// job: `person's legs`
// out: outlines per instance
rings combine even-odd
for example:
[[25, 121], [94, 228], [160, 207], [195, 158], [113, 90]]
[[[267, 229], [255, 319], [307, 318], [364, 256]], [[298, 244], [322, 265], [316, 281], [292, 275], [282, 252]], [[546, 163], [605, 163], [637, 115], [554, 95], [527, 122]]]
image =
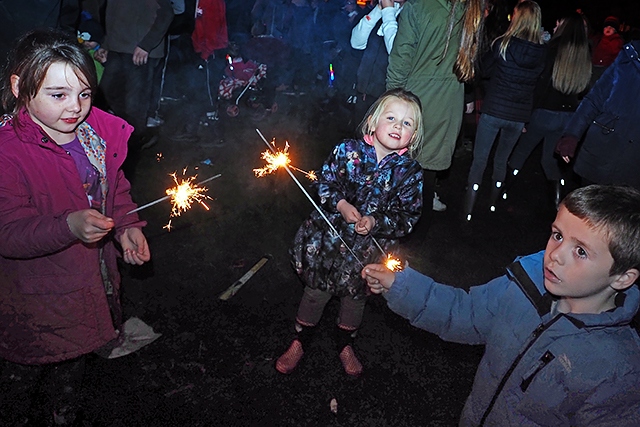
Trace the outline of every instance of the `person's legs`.
[[85, 367], [85, 355], [71, 360], [45, 365], [26, 365], [5, 361], [0, 364], [0, 418], [9, 425], [73, 425], [79, 409], [80, 393]]
[[100, 83], [100, 87], [110, 110], [117, 115], [124, 118], [125, 112], [126, 77], [123, 64], [125, 60], [124, 55], [117, 52], [110, 52], [105, 67], [102, 79]]
[[151, 100], [154, 72], [160, 60], [159, 58], [149, 58], [147, 64], [136, 66], [132, 62], [125, 65], [128, 76], [127, 78], [128, 84], [125, 102], [126, 115], [131, 124], [133, 125], [137, 134], [145, 133], [147, 114], [149, 110]]
[[349, 375], [356, 376], [362, 373], [362, 365], [356, 356], [352, 345], [354, 339], [361, 324], [365, 305], [365, 299], [355, 299], [350, 296], [341, 297], [340, 311], [337, 326], [337, 346], [341, 362], [345, 371]]
[[332, 295], [327, 292], [316, 289], [305, 287], [296, 318], [295, 327], [295, 337], [286, 352], [280, 356], [276, 362], [276, 370], [284, 374], [289, 374], [296, 368], [304, 353], [304, 347], [308, 346], [313, 334], [314, 329], [321, 317], [325, 307]]
[[7, 425], [26, 425], [30, 420], [30, 408], [43, 368], [41, 365], [26, 365], [14, 363], [4, 360], [0, 360], [0, 420]]
[[479, 189], [493, 144], [500, 129], [501, 120], [492, 116], [485, 114], [481, 114], [479, 121], [474, 144], [473, 159], [467, 180], [467, 188], [465, 194], [463, 209], [463, 213], [464, 217], [467, 221], [471, 220], [471, 216]]
[[512, 169], [517, 170], [521, 170], [527, 160], [536, 147], [544, 137], [545, 133], [544, 128], [544, 123], [545, 117], [544, 110], [539, 109], [535, 109], [532, 114], [530, 121], [526, 124], [526, 132], [521, 133], [517, 142], [508, 160], [508, 166]]
[[565, 126], [571, 118], [573, 114], [572, 112], [556, 112], [548, 111], [545, 115], [546, 132], [545, 132], [542, 152], [541, 163], [545, 175], [548, 180], [560, 180], [564, 178], [566, 171], [566, 163], [555, 155], [555, 147], [562, 134]]
[[524, 126], [524, 122], [518, 122], [507, 120], [501, 120], [500, 127], [500, 134], [494, 157], [492, 178], [494, 183], [497, 182], [503, 182], [506, 176], [507, 166], [507, 162], [511, 153], [521, 134]]
[[476, 184], [480, 185], [482, 181], [483, 176], [494, 141], [500, 130], [500, 124], [501, 120], [492, 116], [486, 114], [482, 114], [479, 121], [474, 144], [473, 159], [470, 169], [467, 181], [468, 185]]

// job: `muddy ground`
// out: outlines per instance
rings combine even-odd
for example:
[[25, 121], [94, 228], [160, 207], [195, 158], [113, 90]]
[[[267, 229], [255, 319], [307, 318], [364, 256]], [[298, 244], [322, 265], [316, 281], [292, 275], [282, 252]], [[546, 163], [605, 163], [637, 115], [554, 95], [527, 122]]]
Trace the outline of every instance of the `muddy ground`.
[[[187, 168], [187, 175], [198, 174], [198, 181], [220, 173], [221, 177], [209, 183], [209, 211], [198, 205], [172, 221], [171, 232], [162, 227], [169, 221], [170, 203], [162, 202], [139, 213], [149, 222], [145, 230], [151, 247], [153, 261], [144, 267], [123, 267], [123, 301], [126, 317], [138, 316], [163, 335], [156, 342], [130, 355], [110, 361], [93, 356], [88, 363], [84, 396], [85, 422], [100, 426], [457, 426], [483, 347], [444, 342], [432, 334], [414, 328], [387, 308], [383, 297], [370, 297], [355, 348], [366, 370], [360, 378], [349, 378], [343, 371], [332, 339], [338, 301], [328, 304], [315, 341], [294, 373], [286, 377], [274, 369], [275, 359], [287, 348], [302, 288], [289, 263], [288, 249], [297, 228], [313, 207], [285, 170], [257, 179], [252, 169], [264, 166], [259, 154], [266, 149], [255, 128], [280, 146], [289, 140], [292, 164], [307, 171], [319, 168], [333, 146], [355, 128], [345, 107], [310, 95], [293, 97], [280, 94], [277, 99], [279, 110], [264, 117], [242, 104], [238, 117], [227, 117], [223, 106], [220, 120], [198, 126], [189, 100], [163, 103], [161, 113], [167, 122], [159, 129], [159, 143], [139, 153], [132, 178], [134, 200], [140, 205], [163, 196], [165, 189], [173, 184], [169, 173]], [[516, 256], [543, 249], [554, 213], [545, 199], [544, 178], [534, 158], [528, 162], [511, 195], [492, 215], [482, 194], [474, 221], [466, 225], [460, 218], [464, 183], [471, 159], [470, 150], [458, 150], [452, 168], [439, 182], [438, 193], [449, 209], [434, 215], [429, 228], [422, 222], [413, 236], [404, 242], [402, 254], [414, 267], [433, 276], [436, 280], [463, 287], [485, 282], [496, 275]], [[228, 301], [219, 300], [219, 295], [266, 255], [270, 260]], [[332, 398], [337, 402], [337, 414], [329, 410]], [[299, 174], [300, 181], [308, 188], [308, 181]]]

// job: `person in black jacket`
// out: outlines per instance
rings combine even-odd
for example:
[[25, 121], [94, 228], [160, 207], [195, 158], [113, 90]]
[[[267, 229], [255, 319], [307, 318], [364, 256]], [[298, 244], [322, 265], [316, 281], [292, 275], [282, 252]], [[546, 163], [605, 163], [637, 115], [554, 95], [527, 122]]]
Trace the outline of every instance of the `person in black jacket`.
[[556, 210], [564, 193], [563, 189], [568, 169], [559, 157], [554, 155], [555, 145], [579, 104], [581, 98], [588, 92], [591, 73], [591, 63], [588, 38], [582, 15], [576, 12], [572, 12], [561, 21], [550, 42], [545, 68], [536, 88], [534, 102], [535, 106], [531, 118], [513, 151], [509, 160], [510, 175], [505, 186], [505, 193], [516, 175], [537, 145], [543, 140], [541, 163], [550, 191]]
[[533, 95], [536, 83], [544, 67], [546, 48], [542, 41], [541, 20], [541, 13], [539, 5], [532, 1], [526, 0], [516, 5], [511, 23], [505, 34], [494, 41], [491, 51], [482, 58], [481, 73], [489, 78], [476, 133], [472, 164], [469, 172], [464, 207], [464, 217], [470, 221], [472, 212], [491, 150], [498, 133], [500, 136], [493, 163], [493, 183], [491, 195], [492, 204], [499, 194], [506, 175], [507, 163], [510, 154], [531, 114], [533, 103]]

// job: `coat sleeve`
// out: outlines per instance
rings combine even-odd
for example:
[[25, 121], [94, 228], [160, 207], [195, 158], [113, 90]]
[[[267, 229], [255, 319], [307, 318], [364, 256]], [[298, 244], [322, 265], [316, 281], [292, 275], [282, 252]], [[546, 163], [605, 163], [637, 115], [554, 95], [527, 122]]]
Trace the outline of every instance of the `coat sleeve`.
[[0, 161], [0, 212], [0, 255], [7, 258], [23, 259], [44, 256], [64, 249], [78, 240], [71, 232], [67, 224], [66, 219], [71, 210], [62, 211], [49, 214], [41, 214], [32, 202], [32, 198], [40, 196], [31, 193], [25, 184], [17, 167], [3, 157]]
[[410, 268], [405, 268], [402, 272], [396, 273], [395, 280], [389, 291], [385, 295], [389, 308], [409, 321], [412, 325], [438, 335], [444, 340], [469, 344], [485, 344], [497, 313], [500, 297], [506, 290], [511, 281], [505, 276], [498, 277], [486, 284], [469, 288], [469, 293], [463, 289], [437, 283], [433, 279]]
[[395, 189], [393, 198], [385, 209], [372, 213], [376, 223], [371, 232], [377, 236], [394, 239], [408, 235], [420, 218], [423, 206], [422, 187], [422, 168], [416, 161], [413, 166], [409, 169], [399, 181], [399, 185]]
[[387, 53], [391, 53], [395, 39], [398, 29], [398, 24], [396, 18], [396, 12], [395, 8], [391, 7], [387, 7], [382, 10], [382, 23], [381, 27]]
[[173, 9], [169, 0], [157, 0], [159, 8], [155, 11], [156, 17], [153, 24], [143, 39], [138, 44], [138, 46], [147, 52], [150, 52], [162, 42], [172, 21], [174, 16]]
[[130, 193], [131, 187], [129, 181], [126, 179], [122, 170], [118, 170], [117, 173], [113, 214], [112, 215], [116, 225], [116, 235], [120, 235], [125, 228], [137, 227], [141, 228], [147, 223], [140, 220], [137, 213], [129, 214], [126, 213], [136, 208], [136, 204], [132, 201]]
[[409, 75], [412, 70], [411, 66], [418, 44], [418, 32], [422, 30], [419, 24], [419, 17], [416, 16], [415, 10], [410, 2], [406, 2], [402, 12], [399, 16], [400, 19], [396, 36], [393, 44], [393, 48], [389, 56], [389, 64], [387, 70], [387, 89], [401, 88], [405, 87]]
[[360, 50], [364, 50], [367, 46], [369, 36], [376, 24], [382, 17], [382, 13], [379, 7], [376, 6], [371, 10], [369, 14], [365, 15], [352, 30], [350, 42], [353, 49]]
[[603, 110], [605, 102], [613, 90], [614, 80], [618, 60], [606, 70], [586, 96], [582, 100], [563, 131], [563, 135], [570, 135], [580, 139], [589, 127], [593, 121]]

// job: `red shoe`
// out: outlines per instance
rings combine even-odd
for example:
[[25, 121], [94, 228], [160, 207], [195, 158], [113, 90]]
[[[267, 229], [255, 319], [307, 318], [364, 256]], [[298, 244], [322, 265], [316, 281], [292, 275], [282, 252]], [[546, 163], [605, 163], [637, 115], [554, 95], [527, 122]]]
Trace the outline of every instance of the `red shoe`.
[[344, 369], [347, 374], [351, 376], [358, 376], [362, 373], [363, 369], [362, 365], [357, 358], [355, 354], [351, 345], [346, 345], [342, 350], [339, 355], [341, 361]]
[[304, 353], [301, 342], [296, 338], [292, 343], [287, 351], [282, 355], [278, 359], [275, 366], [277, 371], [283, 374], [289, 374], [296, 368]]

